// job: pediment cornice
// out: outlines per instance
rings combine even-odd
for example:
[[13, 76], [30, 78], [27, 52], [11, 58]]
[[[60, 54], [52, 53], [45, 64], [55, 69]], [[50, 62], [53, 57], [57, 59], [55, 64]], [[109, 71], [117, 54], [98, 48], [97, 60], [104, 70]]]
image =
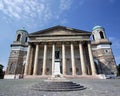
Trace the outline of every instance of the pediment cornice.
[[74, 35], [72, 36], [79, 35], [86, 35], [90, 36], [91, 34], [91, 32], [80, 30], [72, 28], [70, 28], [62, 26], [57, 26], [53, 27], [46, 29], [31, 33], [30, 35], [29, 33], [29, 37], [34, 36], [69, 36]]

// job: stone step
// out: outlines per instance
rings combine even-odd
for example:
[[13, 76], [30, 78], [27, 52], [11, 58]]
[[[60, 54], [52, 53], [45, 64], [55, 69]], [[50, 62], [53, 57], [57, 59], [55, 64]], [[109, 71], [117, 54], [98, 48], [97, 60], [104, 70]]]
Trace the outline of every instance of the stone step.
[[33, 88], [32, 90], [41, 91], [75, 91], [82, 90], [86, 89], [86, 88], [82, 86], [83, 87], [77, 88], [65, 88], [67, 89], [61, 88], [56, 89], [50, 88], [52, 89], [46, 88], [40, 88], [42, 89], [37, 88]]
[[64, 81], [66, 82], [62, 81], [57, 82], [59, 81], [56, 82], [55, 80], [54, 82], [48, 81], [47, 82], [45, 81], [40, 83], [39, 83], [32, 86], [32, 89], [40, 91], [72, 91], [85, 89], [84, 86], [79, 85], [81, 84], [74, 83], [71, 81]]
[[56, 83], [43, 83], [35, 84], [35, 86], [51, 86], [49, 85], [56, 86], [80, 86], [80, 84], [72, 83], [73, 82], [69, 83], [60, 83], [56, 82], [58, 83], [54, 82]]
[[51, 86], [53, 85], [48, 86], [44, 85], [46, 86], [34, 86], [34, 88], [47, 88], [52, 89], [50, 88], [55, 89], [61, 88], [65, 89], [70, 88], [70, 89], [75, 88], [81, 88], [83, 86], [75, 86], [77, 85], [71, 86]]

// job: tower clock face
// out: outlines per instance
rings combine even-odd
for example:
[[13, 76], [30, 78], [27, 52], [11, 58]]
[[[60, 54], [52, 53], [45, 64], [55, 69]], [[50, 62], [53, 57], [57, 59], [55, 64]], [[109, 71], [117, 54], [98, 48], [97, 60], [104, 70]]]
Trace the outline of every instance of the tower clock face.
[[109, 54], [110, 52], [110, 50], [109, 49], [105, 49], [104, 52], [105, 54]]

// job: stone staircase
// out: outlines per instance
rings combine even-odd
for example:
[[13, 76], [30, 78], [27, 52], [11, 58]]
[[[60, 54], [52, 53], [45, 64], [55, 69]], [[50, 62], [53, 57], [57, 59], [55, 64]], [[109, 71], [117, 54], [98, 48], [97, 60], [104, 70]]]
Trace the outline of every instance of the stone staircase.
[[86, 89], [85, 87], [80, 85], [80, 84], [73, 83], [72, 81], [64, 81], [66, 80], [61, 81], [57, 80], [59, 81], [55, 80], [57, 81], [46, 80], [48, 81], [44, 81], [40, 83], [33, 85], [32, 88], [33, 90], [44, 91], [76, 91]]

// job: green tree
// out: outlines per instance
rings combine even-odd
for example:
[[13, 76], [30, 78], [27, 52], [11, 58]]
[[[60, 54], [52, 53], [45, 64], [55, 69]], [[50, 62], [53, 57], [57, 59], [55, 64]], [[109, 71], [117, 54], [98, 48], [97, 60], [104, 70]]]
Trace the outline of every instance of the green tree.
[[0, 66], [0, 79], [3, 79], [4, 75], [3, 68], [4, 67], [1, 63]]
[[117, 71], [118, 71], [117, 75], [120, 76], [120, 64], [118, 64], [117, 67]]

